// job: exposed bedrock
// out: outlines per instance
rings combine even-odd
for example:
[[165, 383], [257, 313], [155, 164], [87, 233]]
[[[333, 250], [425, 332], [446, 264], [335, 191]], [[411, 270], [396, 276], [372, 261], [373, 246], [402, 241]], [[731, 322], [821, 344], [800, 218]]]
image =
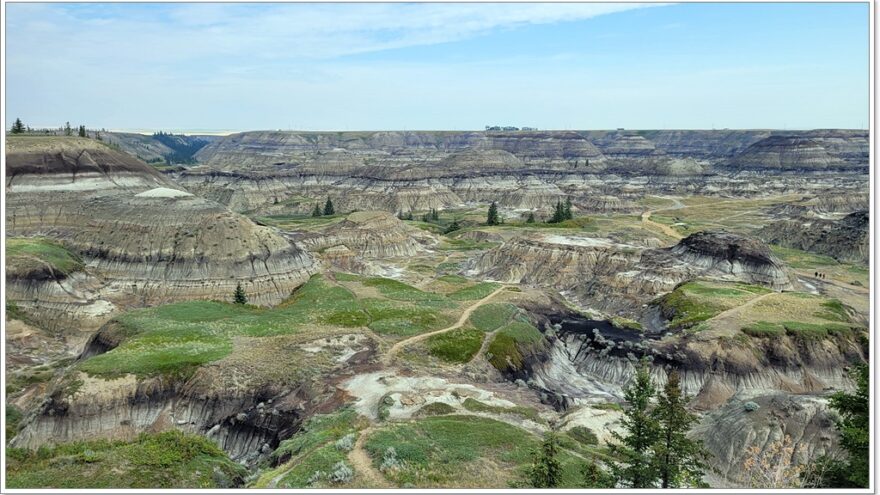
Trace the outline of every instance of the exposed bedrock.
[[[295, 232], [290, 235], [297, 243], [314, 252], [323, 252], [329, 248], [341, 246], [363, 258], [376, 259], [413, 256], [425, 250], [426, 246], [432, 245], [437, 242], [433, 236], [422, 230], [407, 225], [388, 212], [376, 211], [351, 213], [343, 220], [318, 231], [310, 232]], [[341, 254], [336, 251], [334, 255]]]
[[761, 241], [725, 232], [701, 232], [690, 236], [671, 248], [651, 249], [641, 246], [588, 237], [539, 234], [527, 237], [516, 237], [470, 261], [466, 268], [467, 273], [493, 280], [552, 288], [595, 309], [632, 315], [639, 313], [642, 305], [686, 280], [709, 276], [717, 279], [759, 284], [778, 290], [792, 288], [792, 279], [784, 267]]
[[838, 220], [832, 220], [813, 217], [776, 221], [762, 228], [757, 235], [767, 242], [829, 256], [841, 261], [867, 264], [870, 256], [869, 212], [865, 210], [852, 213]]
[[[235, 349], [231, 355], [194, 370], [191, 374], [93, 376], [76, 369], [76, 364], [57, 380], [43, 402], [25, 418], [22, 428], [11, 444], [17, 447], [34, 449], [42, 445], [97, 438], [130, 439], [141, 433], [178, 429], [203, 435], [215, 441], [235, 460], [253, 462], [268, 455], [281, 441], [297, 431], [301, 421], [326, 406], [335, 407], [339, 404], [338, 390], [330, 383], [347, 367], [360, 365], [370, 360], [375, 352], [375, 343], [366, 337], [352, 334], [337, 338], [342, 348], [326, 347], [324, 338], [314, 341], [302, 340], [294, 336], [245, 340], [234, 343]], [[114, 349], [126, 336], [115, 321], [111, 321], [91, 338], [80, 357], [81, 361]], [[264, 356], [256, 361], [254, 355]]]
[[7, 235], [28, 237], [43, 236], [57, 239], [84, 259], [87, 271], [110, 286], [110, 292], [124, 299], [124, 294], [133, 294], [143, 303], [159, 303], [181, 298], [228, 298], [240, 281], [254, 304], [269, 304], [281, 301], [315, 270], [310, 255], [270, 228], [259, 226], [221, 205], [186, 192], [142, 162], [90, 140], [74, 138], [58, 138], [34, 144], [25, 138], [11, 141], [7, 155]]

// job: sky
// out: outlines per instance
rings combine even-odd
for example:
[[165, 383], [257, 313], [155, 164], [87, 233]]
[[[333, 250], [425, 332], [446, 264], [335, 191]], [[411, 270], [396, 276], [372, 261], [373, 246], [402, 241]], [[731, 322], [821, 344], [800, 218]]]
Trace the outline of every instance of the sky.
[[266, 129], [323, 130], [468, 130], [496, 124], [556, 129], [867, 128], [869, 117], [869, 7], [868, 3], [612, 4], [134, 4], [6, 3], [6, 127], [17, 117], [32, 126], [60, 126], [65, 122], [115, 130], [226, 131]]

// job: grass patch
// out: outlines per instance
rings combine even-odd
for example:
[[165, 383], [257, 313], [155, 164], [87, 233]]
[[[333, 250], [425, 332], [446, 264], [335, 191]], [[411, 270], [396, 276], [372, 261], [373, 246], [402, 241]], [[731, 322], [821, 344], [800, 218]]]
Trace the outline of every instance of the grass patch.
[[[377, 468], [381, 469], [383, 460], [390, 447], [395, 453], [399, 468], [385, 470], [385, 476], [400, 487], [491, 487], [506, 488], [512, 481], [521, 479], [524, 469], [531, 461], [531, 452], [539, 446], [539, 439], [524, 430], [502, 422], [480, 417], [451, 415], [430, 417], [407, 423], [392, 425], [371, 435], [364, 445]], [[581, 479], [579, 471], [580, 463], [564, 452], [560, 457], [563, 465], [563, 486], [578, 486]]]
[[753, 286], [743, 284], [731, 285], [723, 284], [712, 285], [696, 282], [688, 282], [679, 286], [671, 292], [661, 297], [656, 301], [665, 317], [669, 319], [669, 328], [676, 329], [682, 329], [689, 328], [712, 318], [721, 312], [744, 303], [758, 295], [761, 291]]
[[758, 321], [742, 328], [741, 331], [747, 335], [758, 338], [778, 337], [785, 334], [785, 329], [781, 324], [763, 321]]
[[427, 341], [428, 350], [430, 354], [444, 361], [451, 363], [464, 363], [469, 362], [480, 349], [485, 334], [479, 330], [471, 328], [459, 328], [451, 331], [429, 337]]
[[530, 347], [542, 341], [543, 337], [541, 333], [528, 322], [520, 321], [513, 321], [498, 331], [487, 349], [487, 359], [497, 369], [503, 372], [516, 372], [523, 369], [524, 361], [524, 353], [528, 352]]
[[128, 312], [116, 318], [115, 322], [122, 336], [122, 343], [114, 349], [78, 364], [79, 369], [93, 375], [116, 376], [128, 373], [144, 376], [152, 375], [187, 376], [197, 367], [223, 358], [232, 352], [234, 336], [262, 337], [314, 332], [315, 327], [325, 326], [339, 328], [367, 326], [378, 333], [401, 336], [412, 335], [447, 325], [450, 317], [440, 313], [437, 307], [455, 306], [440, 295], [423, 292], [395, 281], [384, 279], [370, 279], [374, 285], [400, 299], [422, 301], [417, 304], [372, 298], [359, 299], [347, 288], [330, 283], [317, 274], [279, 306], [270, 309], [211, 301], [191, 301]]
[[31, 273], [45, 270], [47, 266], [54, 272], [59, 273], [65, 276], [71, 273], [82, 270], [84, 266], [82, 259], [77, 255], [63, 247], [60, 243], [46, 238], [13, 238], [6, 239], [5, 251], [7, 267], [7, 274], [25, 276]]
[[99, 440], [70, 443], [51, 447], [42, 447], [36, 451], [17, 449], [7, 449], [7, 487], [12, 488], [222, 488], [240, 486], [246, 473], [245, 468], [230, 460], [220, 448], [204, 437], [172, 430], [157, 434], [142, 434], [133, 442]]
[[447, 238], [443, 239], [443, 243], [435, 248], [442, 251], [461, 251], [484, 250], [493, 248], [501, 244], [497, 242], [483, 241], [478, 241], [470, 239], [458, 239]]
[[787, 321], [782, 323], [785, 329], [786, 334], [807, 340], [818, 340], [823, 339], [829, 336], [849, 334], [853, 330], [850, 325], [838, 323], [811, 323]]
[[454, 413], [456, 411], [454, 407], [446, 403], [440, 402], [432, 402], [420, 408], [415, 414], [416, 417], [423, 417], [445, 415]]
[[518, 308], [510, 303], [489, 303], [476, 308], [472, 313], [469, 320], [476, 328], [485, 332], [491, 332], [499, 328], [509, 322], [518, 312]]
[[474, 412], [483, 412], [493, 414], [511, 414], [519, 416], [537, 423], [542, 423], [546, 424], [546, 421], [541, 417], [536, 409], [530, 407], [518, 406], [509, 407], [493, 406], [472, 398], [466, 398], [463, 403], [463, 407], [468, 410]]
[[468, 282], [468, 279], [462, 276], [454, 274], [448, 274], [440, 277], [439, 276], [437, 280], [448, 283], [453, 284], [463, 284]]
[[592, 446], [598, 445], [598, 439], [595, 433], [590, 428], [583, 426], [574, 426], [564, 433], [579, 443]]
[[486, 297], [500, 287], [499, 284], [492, 282], [481, 282], [472, 286], [463, 288], [455, 291], [448, 295], [448, 299], [455, 301], [465, 301], [478, 300]]
[[374, 277], [363, 280], [363, 285], [377, 288], [381, 294], [391, 299], [400, 301], [419, 302], [431, 301], [442, 302], [445, 298], [441, 295], [423, 291], [414, 287], [399, 281], [391, 279]]

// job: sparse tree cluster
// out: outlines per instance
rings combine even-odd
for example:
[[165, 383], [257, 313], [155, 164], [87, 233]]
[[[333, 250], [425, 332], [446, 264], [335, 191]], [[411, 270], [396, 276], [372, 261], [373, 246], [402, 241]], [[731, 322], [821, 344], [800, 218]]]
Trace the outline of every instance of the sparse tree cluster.
[[[662, 391], [658, 394], [652, 381], [646, 363], [642, 362], [634, 379], [623, 392], [627, 403], [622, 421], [623, 433], [612, 432], [616, 443], [611, 444], [611, 456], [616, 460], [608, 462], [608, 468], [600, 466], [594, 458], [583, 467], [583, 482], [586, 487], [601, 488], [627, 487], [634, 488], [681, 488], [706, 486], [701, 479], [707, 466], [704, 462], [708, 455], [700, 442], [687, 438], [687, 434], [698, 418], [685, 409], [686, 399], [681, 392], [679, 375], [672, 371]], [[559, 486], [561, 471], [556, 457], [558, 450], [558, 438], [552, 433], [547, 435], [540, 451], [536, 452], [532, 466], [528, 472], [528, 483], [537, 488], [551, 488]], [[656, 397], [656, 404], [651, 403]]]
[[315, 203], [314, 208], [311, 215], [312, 217], [331, 216], [335, 214], [335, 208], [332, 201], [330, 197], [328, 197], [323, 208], [320, 207], [319, 203]]
[[553, 214], [547, 223], [559, 223], [564, 221], [573, 219], [572, 206], [571, 199], [567, 197], [565, 202], [557, 201]]

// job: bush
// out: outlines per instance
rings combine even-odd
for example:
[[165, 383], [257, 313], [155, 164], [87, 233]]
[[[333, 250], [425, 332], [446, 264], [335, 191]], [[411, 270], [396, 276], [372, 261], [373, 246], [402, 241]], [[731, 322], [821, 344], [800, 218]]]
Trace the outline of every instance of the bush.
[[352, 450], [354, 446], [355, 442], [355, 433], [350, 433], [335, 441], [335, 447], [339, 450], [347, 452]]
[[354, 474], [353, 469], [347, 465], [344, 461], [340, 461], [333, 466], [333, 471], [329, 477], [330, 481], [334, 483], [343, 484], [350, 482], [353, 478]]
[[759, 409], [760, 407], [758, 404], [752, 401], [749, 401], [744, 404], [744, 408], [746, 412], [753, 412]]
[[590, 445], [598, 445], [598, 439], [594, 432], [590, 428], [582, 426], [575, 426], [567, 431], [566, 433], [581, 444]]

